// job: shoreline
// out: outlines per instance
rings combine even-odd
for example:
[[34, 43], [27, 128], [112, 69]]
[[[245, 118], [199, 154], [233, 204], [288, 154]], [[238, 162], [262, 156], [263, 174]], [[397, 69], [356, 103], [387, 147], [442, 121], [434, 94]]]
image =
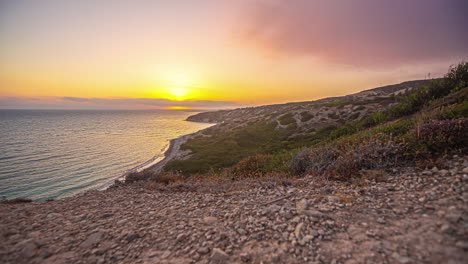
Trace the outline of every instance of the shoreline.
[[[99, 191], [103, 191], [109, 188], [114, 185], [116, 181], [124, 182], [127, 175], [134, 172], [138, 172], [142, 171], [146, 169], [156, 172], [160, 171], [166, 164], [174, 158], [179, 151], [182, 144], [186, 141], [188, 137], [206, 129], [206, 128], [199, 130], [192, 133], [182, 135], [178, 137], [167, 140], [169, 141], [163, 148], [160, 153], [155, 156], [149, 160], [135, 167], [128, 170], [121, 175], [110, 180], [104, 184], [94, 189]], [[215, 125], [217, 123], [209, 123]], [[206, 123], [204, 122], [196, 122], [199, 123]], [[187, 121], [190, 122], [195, 122], [193, 121]]]
[[146, 169], [154, 170], [156, 172], [162, 169], [175, 155], [180, 148], [180, 146], [183, 142], [181, 140], [188, 136], [198, 132], [199, 131], [192, 133], [180, 136], [176, 138], [170, 139], [169, 141], [162, 150], [162, 151], [151, 159], [125, 172], [121, 175], [110, 180], [104, 184], [95, 189], [99, 191], [103, 191], [109, 188], [114, 185], [117, 181], [124, 182], [127, 175], [134, 172], [138, 172], [142, 171]]

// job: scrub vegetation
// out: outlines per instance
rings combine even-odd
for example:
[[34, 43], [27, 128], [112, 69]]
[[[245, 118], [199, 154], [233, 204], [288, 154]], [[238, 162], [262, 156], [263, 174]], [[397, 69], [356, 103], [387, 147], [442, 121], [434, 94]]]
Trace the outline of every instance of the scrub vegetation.
[[[270, 175], [279, 175], [295, 177], [307, 174], [338, 180], [348, 180], [361, 176], [363, 170], [383, 170], [391, 168], [398, 164], [413, 164], [420, 160], [429, 159], [455, 153], [467, 154], [468, 108], [468, 63], [464, 62], [451, 68], [444, 77], [384, 98], [344, 99], [313, 105], [315, 109], [327, 117], [328, 125], [303, 131], [300, 125], [315, 119], [316, 115], [308, 111], [310, 103], [300, 107], [291, 107], [292, 111], [285, 113], [269, 113], [261, 118], [230, 129], [211, 128], [209, 134], [201, 134], [190, 139], [181, 148], [190, 153], [186, 158], [169, 162], [159, 177], [166, 178], [175, 175], [179, 178], [193, 177], [202, 178], [207, 175], [236, 179], [262, 177]], [[389, 106], [383, 110], [373, 112], [359, 118], [350, 118], [369, 104], [374, 104], [379, 100]], [[340, 117], [340, 112], [326, 112], [331, 107], [335, 109], [353, 109], [351, 115], [340, 124], [334, 121]], [[298, 116], [298, 124], [294, 116]]]

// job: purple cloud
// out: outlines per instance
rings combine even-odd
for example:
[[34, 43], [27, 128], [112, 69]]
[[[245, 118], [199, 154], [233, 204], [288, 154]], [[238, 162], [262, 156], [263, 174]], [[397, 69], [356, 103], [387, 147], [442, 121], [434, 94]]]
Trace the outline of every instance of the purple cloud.
[[468, 18], [466, 14], [468, 7], [468, 0], [394, 0], [390, 1], [376, 0], [340, 0], [328, 1], [300, 0], [272, 1], [257, 2], [251, 5], [239, 30], [241, 39], [275, 56], [309, 56], [326, 62], [364, 67], [385, 67], [411, 63], [435, 62], [453, 59], [461, 59], [468, 57], [468, 36], [467, 32]]

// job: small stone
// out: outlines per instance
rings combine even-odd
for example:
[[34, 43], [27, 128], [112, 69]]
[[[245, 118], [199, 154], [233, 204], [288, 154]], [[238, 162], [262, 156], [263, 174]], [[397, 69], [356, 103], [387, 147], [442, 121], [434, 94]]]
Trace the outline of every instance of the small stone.
[[455, 246], [461, 248], [465, 249], [466, 251], [468, 248], [468, 242], [463, 241], [459, 241], [457, 242], [456, 242]]
[[410, 259], [407, 257], [402, 256], [395, 252], [392, 254], [392, 258], [394, 258], [399, 263], [405, 264], [410, 263], [411, 263], [411, 259]]
[[432, 169], [432, 172], [437, 173], [439, 171], [437, 167], [434, 166]]
[[439, 173], [443, 176], [445, 176], [449, 174], [449, 171], [444, 169], [440, 170]]
[[296, 209], [299, 211], [303, 211], [308, 209], [309, 205], [307, 200], [305, 199], [301, 199], [300, 201], [296, 202]]
[[341, 198], [336, 196], [328, 196], [327, 199], [330, 203], [337, 203], [341, 202]]
[[251, 261], [251, 257], [250, 254], [243, 252], [245, 253], [241, 253], [240, 256], [240, 258], [242, 262], [249, 262]]
[[111, 213], [105, 213], [101, 215], [101, 218], [106, 218], [111, 217], [115, 214]]
[[94, 246], [99, 243], [102, 239], [104, 235], [104, 232], [100, 231], [99, 231], [92, 234], [84, 241], [80, 244], [80, 247], [85, 248], [90, 248]]
[[297, 239], [300, 239], [300, 236], [302, 228], [304, 224], [305, 223], [300, 222], [302, 223], [297, 224], [296, 228], [295, 229], [294, 234]]
[[462, 170], [464, 174], [468, 174], [468, 167], [466, 167]]
[[61, 215], [57, 213], [49, 213], [47, 216], [47, 218], [58, 218], [62, 216], [63, 215]]
[[208, 253], [209, 253], [210, 249], [207, 247], [201, 247], [199, 248], [198, 248], [197, 252], [200, 254], [204, 255]]
[[39, 255], [41, 258], [45, 259], [51, 256], [52, 254], [47, 250], [42, 250], [40, 254]]
[[203, 218], [203, 222], [207, 224], [213, 224], [217, 222], [217, 218], [215, 217], [209, 216], [207, 216]]
[[139, 238], [140, 237], [139, 234], [135, 233], [131, 234], [130, 234], [126, 236], [125, 240], [130, 243]]
[[264, 214], [262, 215], [269, 215], [277, 212], [280, 211], [281, 207], [281, 206], [276, 205], [272, 205], [268, 207], [264, 209], [263, 209], [262, 213]]
[[426, 198], [424, 197], [422, 197], [418, 199], [420, 203], [421, 202], [425, 202], [426, 200]]
[[385, 224], [386, 222], [384, 218], [378, 218], [377, 221], [379, 224]]
[[164, 259], [168, 258], [170, 256], [171, 252], [172, 251], [167, 250], [165, 251], [161, 254], [161, 258]]
[[211, 255], [210, 260], [211, 258], [211, 263], [217, 263], [222, 264], [220, 263], [225, 263], [229, 260], [229, 256], [222, 250], [218, 248], [214, 248]]
[[324, 215], [324, 214], [317, 210], [306, 210], [302, 212], [304, 213], [302, 214], [304, 214], [311, 217], [323, 217]]
[[20, 251], [21, 256], [28, 259], [33, 257], [34, 255], [35, 257], [37, 247], [34, 241], [30, 240], [23, 243], [22, 242], [21, 249], [21, 253]]
[[117, 225], [120, 226], [126, 225], [125, 224], [129, 221], [126, 219], [122, 219], [118, 221], [117, 220]]
[[453, 229], [450, 225], [446, 224], [445, 224], [440, 227], [440, 231], [444, 233], [452, 233]]

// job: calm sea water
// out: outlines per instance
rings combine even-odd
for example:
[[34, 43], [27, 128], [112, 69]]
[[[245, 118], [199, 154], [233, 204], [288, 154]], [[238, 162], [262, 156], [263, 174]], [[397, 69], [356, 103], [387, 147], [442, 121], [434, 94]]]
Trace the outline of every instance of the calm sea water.
[[41, 200], [68, 196], [100, 186], [130, 169], [149, 160], [161, 152], [170, 139], [208, 127], [210, 125], [183, 121], [185, 118], [194, 113], [177, 111], [100, 111], [82, 110], [78, 111], [64, 110], [0, 110], [0, 197], [5, 196], [9, 198], [24, 197]]

